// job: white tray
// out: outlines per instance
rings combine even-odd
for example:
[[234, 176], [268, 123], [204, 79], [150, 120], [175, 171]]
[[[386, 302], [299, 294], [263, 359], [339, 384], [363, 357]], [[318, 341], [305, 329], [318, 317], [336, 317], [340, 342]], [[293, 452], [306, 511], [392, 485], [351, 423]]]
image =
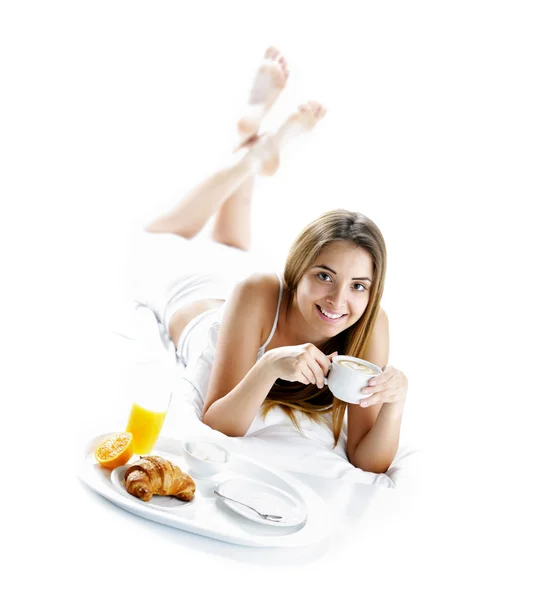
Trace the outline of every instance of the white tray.
[[[94, 449], [105, 439], [112, 434], [108, 433], [94, 438], [87, 443], [80, 461], [78, 475], [90, 488], [125, 510], [144, 518], [193, 533], [240, 545], [259, 547], [304, 547], [318, 542], [329, 534], [331, 520], [325, 504], [318, 494], [292, 476], [264, 466], [244, 456], [233, 453], [231, 462], [227, 470], [209, 479], [194, 479], [196, 484], [195, 499], [190, 503], [180, 504], [175, 508], [169, 506], [156, 508], [126, 493], [120, 493], [112, 483], [110, 471], [101, 467], [94, 458]], [[213, 493], [216, 486], [228, 478], [241, 475], [270, 484], [302, 500], [307, 507], [307, 520], [300, 525], [285, 527], [272, 527], [246, 519], [230, 509]], [[151, 453], [161, 455], [171, 460], [187, 473], [189, 468], [184, 458], [181, 441], [164, 437], [160, 437]]]

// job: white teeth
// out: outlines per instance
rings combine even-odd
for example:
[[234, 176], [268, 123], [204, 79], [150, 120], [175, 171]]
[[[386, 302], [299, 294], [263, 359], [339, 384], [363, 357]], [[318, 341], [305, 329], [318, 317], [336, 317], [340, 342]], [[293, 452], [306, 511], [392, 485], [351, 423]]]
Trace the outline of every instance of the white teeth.
[[329, 318], [333, 319], [337, 319], [344, 315], [342, 314], [336, 314], [330, 313], [326, 311], [321, 307], [319, 305], [320, 310], [322, 313], [323, 314]]

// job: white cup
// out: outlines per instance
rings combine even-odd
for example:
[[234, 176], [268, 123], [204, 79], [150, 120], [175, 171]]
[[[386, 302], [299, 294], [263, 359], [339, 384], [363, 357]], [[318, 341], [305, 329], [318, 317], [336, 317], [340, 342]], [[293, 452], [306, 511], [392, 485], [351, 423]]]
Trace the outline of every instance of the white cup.
[[324, 383], [328, 386], [334, 397], [350, 404], [359, 404], [362, 399], [370, 397], [373, 394], [362, 394], [361, 389], [367, 386], [370, 379], [382, 373], [381, 368], [374, 364], [364, 360], [350, 356], [344, 355], [338, 355], [332, 360], [328, 377], [324, 379]]

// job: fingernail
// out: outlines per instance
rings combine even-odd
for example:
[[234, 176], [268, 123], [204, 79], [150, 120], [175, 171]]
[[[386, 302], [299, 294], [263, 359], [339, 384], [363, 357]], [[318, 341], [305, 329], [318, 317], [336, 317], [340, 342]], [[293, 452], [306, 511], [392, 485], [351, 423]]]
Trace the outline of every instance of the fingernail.
[[370, 389], [369, 391], [369, 388], [363, 388], [361, 391], [362, 394], [366, 394], [369, 393]]
[[362, 401], [361, 404], [362, 407], [364, 407], [368, 406], [368, 403], [366, 401]]

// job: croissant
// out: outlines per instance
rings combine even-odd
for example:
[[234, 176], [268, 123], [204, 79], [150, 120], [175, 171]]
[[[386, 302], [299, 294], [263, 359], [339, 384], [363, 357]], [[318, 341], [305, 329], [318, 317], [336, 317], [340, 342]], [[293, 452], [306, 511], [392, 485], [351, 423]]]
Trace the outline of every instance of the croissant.
[[168, 496], [175, 496], [180, 500], [189, 501], [193, 499], [196, 488], [194, 480], [177, 466], [166, 459], [158, 456], [145, 456], [128, 467], [125, 473], [125, 485], [127, 492], [147, 502], [155, 495]]

